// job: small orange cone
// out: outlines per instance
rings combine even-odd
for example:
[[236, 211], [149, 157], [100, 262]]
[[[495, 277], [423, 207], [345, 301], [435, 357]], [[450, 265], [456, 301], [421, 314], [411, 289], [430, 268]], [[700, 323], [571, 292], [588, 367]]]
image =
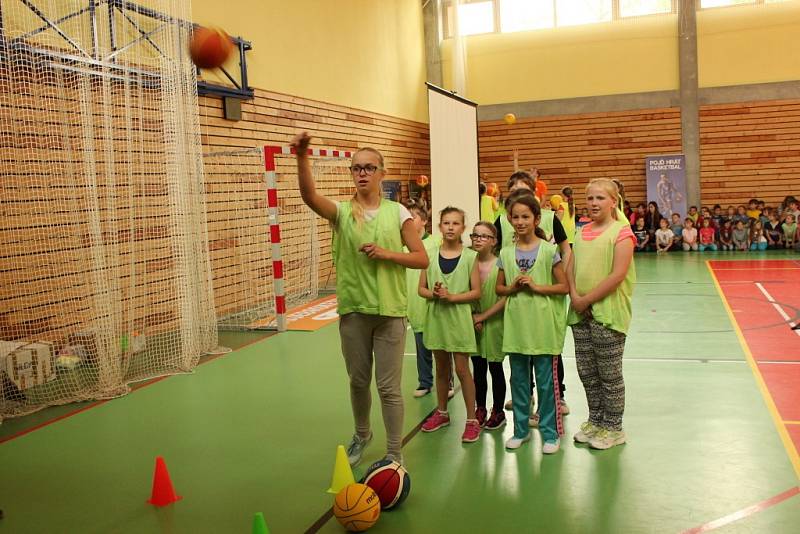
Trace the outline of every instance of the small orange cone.
[[165, 463], [163, 457], [159, 456], [156, 460], [151, 498], [147, 502], [159, 507], [171, 504], [183, 498], [176, 495]]

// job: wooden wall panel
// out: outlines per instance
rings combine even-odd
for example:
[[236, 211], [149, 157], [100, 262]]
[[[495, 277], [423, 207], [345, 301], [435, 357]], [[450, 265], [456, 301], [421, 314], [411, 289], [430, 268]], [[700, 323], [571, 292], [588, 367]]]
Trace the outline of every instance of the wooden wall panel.
[[[681, 152], [680, 112], [677, 107], [619, 112], [525, 118], [510, 126], [500, 121], [485, 121], [480, 124], [479, 133], [481, 172], [485, 180], [498, 183], [504, 189], [506, 180], [513, 171], [513, 150], [518, 148], [520, 168], [538, 167], [552, 194], [566, 185], [576, 188], [578, 206], [582, 204], [582, 188], [594, 177], [620, 178], [626, 185], [627, 199], [635, 203], [646, 201], [646, 183], [644, 161], [646, 156]], [[701, 161], [701, 193], [703, 205], [746, 204], [750, 198], [760, 198], [773, 207], [789, 194], [800, 196], [800, 99], [702, 106], [700, 111]]]
[[700, 111], [701, 151], [701, 185], [704, 204], [711, 205], [718, 203], [724, 206], [744, 204], [751, 198], [763, 199], [768, 206], [776, 206], [789, 194], [800, 197], [800, 99], [776, 101], [756, 102], [703, 106]]
[[[351, 150], [370, 145], [382, 152], [387, 169], [387, 180], [401, 180], [401, 195], [407, 196], [407, 183], [421, 174], [430, 175], [429, 137], [427, 124], [257, 89], [255, 97], [242, 103], [242, 121], [224, 120], [222, 100], [210, 97], [200, 97], [200, 118], [204, 153], [268, 145], [287, 145], [296, 133], [305, 130], [314, 138], [312, 146]], [[217, 310], [222, 315], [237, 309], [236, 294], [243, 300], [253, 299], [251, 292], [271, 293], [271, 266], [263, 261], [269, 254], [269, 238], [265, 219], [259, 219], [259, 214], [266, 214], [266, 205], [248, 194], [236, 199], [243, 189], [234, 178], [212, 173], [207, 179], [207, 195], [209, 210], [209, 241], [215, 245], [212, 260]], [[298, 259], [307, 256], [308, 227], [301, 214], [308, 211], [299, 198], [294, 158], [280, 157], [277, 168], [284, 258], [289, 292], [296, 291], [295, 269], [305, 268]], [[334, 284], [335, 279], [330, 250], [331, 235], [329, 224], [316, 217], [320, 245], [319, 272], [321, 286]], [[340, 200], [348, 199], [354, 192], [349, 175], [329, 177], [319, 184], [320, 192]], [[256, 225], [264, 239], [244, 247], [230, 237], [237, 227]], [[260, 184], [254, 188], [258, 196]], [[242, 271], [241, 264], [249, 266]]]

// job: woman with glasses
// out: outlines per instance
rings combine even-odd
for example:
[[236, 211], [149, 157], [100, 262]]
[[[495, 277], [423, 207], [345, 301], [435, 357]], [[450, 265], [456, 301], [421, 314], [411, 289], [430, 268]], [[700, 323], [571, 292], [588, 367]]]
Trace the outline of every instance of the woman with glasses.
[[[338, 202], [317, 193], [308, 156], [308, 149], [311, 139], [304, 131], [291, 141], [297, 155], [299, 189], [303, 200], [312, 210], [330, 222], [334, 230], [333, 255], [337, 273], [337, 310], [340, 316], [339, 327], [342, 351], [350, 382], [351, 404], [355, 422], [355, 433], [347, 449], [350, 465], [357, 465], [373, 435], [370, 429], [371, 385], [373, 364], [387, 437], [387, 459], [402, 463], [403, 400], [401, 393], [401, 374], [406, 331], [407, 296], [405, 268], [424, 269], [428, 267], [428, 258], [408, 210], [399, 204], [382, 198], [381, 185], [385, 172], [383, 156], [373, 148], [361, 148], [354, 153], [350, 168], [356, 191], [349, 201]], [[409, 252], [402, 251], [405, 244]]]

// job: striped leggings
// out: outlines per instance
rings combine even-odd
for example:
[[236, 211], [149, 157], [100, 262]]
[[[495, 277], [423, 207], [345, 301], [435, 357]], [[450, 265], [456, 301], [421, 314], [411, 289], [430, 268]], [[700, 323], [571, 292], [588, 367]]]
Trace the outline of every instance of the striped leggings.
[[609, 430], [622, 430], [622, 422], [625, 404], [625, 387], [622, 371], [622, 360], [626, 338], [625, 334], [609, 329], [592, 319], [586, 319], [572, 326], [575, 345], [576, 362], [579, 375], [585, 389], [589, 411], [589, 421], [593, 424]]

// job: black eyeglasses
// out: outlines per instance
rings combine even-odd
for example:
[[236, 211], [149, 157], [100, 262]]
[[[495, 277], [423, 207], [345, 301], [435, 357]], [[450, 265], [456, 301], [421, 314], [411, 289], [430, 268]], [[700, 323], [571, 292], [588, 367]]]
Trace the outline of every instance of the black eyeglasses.
[[485, 240], [494, 239], [494, 236], [490, 234], [480, 234], [472, 233], [471, 235], [470, 233], [470, 238], [474, 240], [479, 240], [477, 239]]
[[381, 168], [374, 165], [367, 165], [363, 166], [359, 165], [354, 165], [350, 167], [351, 173], [355, 175], [359, 175], [363, 172], [367, 175], [373, 175], [377, 170], [381, 170]]

